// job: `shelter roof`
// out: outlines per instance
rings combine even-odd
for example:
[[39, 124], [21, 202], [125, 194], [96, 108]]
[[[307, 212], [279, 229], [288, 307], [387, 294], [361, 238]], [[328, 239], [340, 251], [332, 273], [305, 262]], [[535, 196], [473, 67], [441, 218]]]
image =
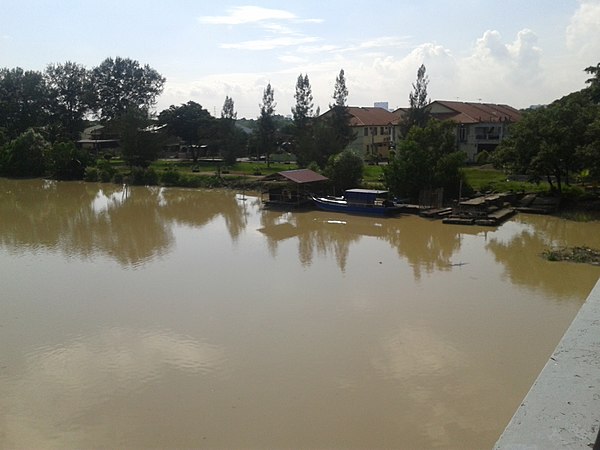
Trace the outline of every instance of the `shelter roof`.
[[266, 180], [271, 180], [283, 178], [291, 181], [298, 184], [302, 184], [320, 182], [327, 181], [328, 178], [320, 174], [309, 169], [298, 169], [294, 170], [291, 170], [279, 172], [275, 174], [265, 177]]

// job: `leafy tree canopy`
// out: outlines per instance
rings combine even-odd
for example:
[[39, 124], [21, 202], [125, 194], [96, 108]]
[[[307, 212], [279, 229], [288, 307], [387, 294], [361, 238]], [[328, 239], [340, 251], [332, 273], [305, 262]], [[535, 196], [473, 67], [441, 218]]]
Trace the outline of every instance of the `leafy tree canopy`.
[[165, 80], [156, 70], [147, 65], [141, 66], [139, 62], [128, 58], [115, 57], [106, 59], [92, 71], [92, 81], [94, 86], [95, 100], [95, 108], [102, 121], [114, 119], [125, 113], [132, 108], [149, 110], [155, 103], [156, 99], [162, 92]]
[[347, 189], [359, 186], [363, 176], [364, 164], [362, 158], [351, 150], [345, 150], [340, 153], [330, 157], [328, 164], [325, 170], [325, 174], [330, 180], [337, 193], [342, 192]]
[[568, 95], [543, 108], [527, 112], [519, 123], [515, 124], [511, 130], [511, 137], [501, 143], [494, 156], [495, 164], [508, 172], [526, 174], [534, 181], [545, 179], [550, 183], [551, 188], [560, 193], [564, 183], [570, 183], [573, 174], [587, 168], [594, 168], [594, 156], [600, 143], [596, 129], [600, 108], [592, 99], [592, 87]]
[[202, 125], [206, 126], [206, 122], [213, 118], [208, 111], [199, 104], [193, 101], [189, 101], [179, 106], [171, 105], [168, 109], [161, 111], [158, 117], [159, 124], [165, 124], [169, 133], [180, 138], [188, 145], [197, 144], [199, 139], [199, 129]]
[[42, 73], [37, 71], [26, 71], [20, 68], [8, 69], [4, 68], [0, 70], [0, 123], [4, 127], [9, 138], [14, 138], [32, 128], [45, 126], [48, 121], [48, 114], [49, 98], [47, 86]]
[[50, 100], [50, 109], [53, 121], [61, 127], [64, 137], [76, 140], [83, 129], [85, 116], [91, 109], [93, 98], [93, 89], [91, 85], [91, 74], [84, 66], [68, 61], [63, 64], [51, 64], [46, 68], [45, 75]]
[[462, 176], [460, 169], [465, 160], [465, 154], [456, 151], [454, 128], [454, 124], [450, 122], [442, 122], [432, 119], [424, 128], [416, 127], [411, 128], [406, 138], [398, 146], [396, 155], [384, 169], [384, 178], [389, 190], [396, 195], [417, 200], [422, 189], [444, 188], [447, 196], [455, 195], [459, 188]]

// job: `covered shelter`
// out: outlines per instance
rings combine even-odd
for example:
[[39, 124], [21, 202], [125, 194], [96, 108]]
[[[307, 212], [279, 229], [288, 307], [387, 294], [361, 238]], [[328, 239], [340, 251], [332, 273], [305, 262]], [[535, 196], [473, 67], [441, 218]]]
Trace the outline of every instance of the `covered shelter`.
[[317, 193], [324, 190], [325, 186], [329, 179], [322, 175], [309, 169], [295, 169], [276, 173], [262, 178], [266, 182], [266, 188], [261, 197], [264, 205], [267, 207], [292, 208], [298, 208], [312, 204], [312, 202], [310, 194]]

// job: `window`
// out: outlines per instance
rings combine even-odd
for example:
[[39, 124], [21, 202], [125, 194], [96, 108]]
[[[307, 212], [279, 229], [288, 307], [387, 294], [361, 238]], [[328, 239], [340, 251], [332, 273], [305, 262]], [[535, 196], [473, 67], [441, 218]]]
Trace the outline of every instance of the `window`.
[[372, 127], [371, 129], [371, 133], [373, 136], [377, 135], [377, 127]]
[[368, 127], [364, 127], [364, 136], [368, 136]]
[[381, 128], [380, 126], [380, 133], [381, 135], [385, 135], [386, 134], [385, 129], [386, 128], [382, 126]]

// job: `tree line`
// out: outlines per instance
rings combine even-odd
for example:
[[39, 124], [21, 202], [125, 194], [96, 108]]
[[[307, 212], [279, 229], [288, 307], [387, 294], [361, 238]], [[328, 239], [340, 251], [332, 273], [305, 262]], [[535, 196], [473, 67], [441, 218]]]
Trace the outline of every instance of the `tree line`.
[[123, 158], [133, 167], [147, 167], [157, 156], [170, 137], [176, 137], [189, 149], [194, 159], [207, 152], [224, 157], [227, 164], [233, 164], [237, 157], [252, 154], [268, 156], [280, 150], [294, 153], [300, 165], [307, 166], [312, 163], [321, 168], [325, 167], [331, 155], [339, 153], [352, 138], [345, 110], [348, 93], [343, 69], [336, 80], [332, 118], [318, 123], [314, 120], [320, 113], [314, 110], [312, 92], [308, 75], [299, 75], [296, 89], [296, 105], [292, 108], [293, 120], [289, 121], [276, 114], [275, 91], [269, 83], [265, 89], [257, 121], [245, 121], [252, 129], [243, 131], [236, 124], [237, 116], [233, 99], [227, 95], [219, 118], [214, 117], [198, 103], [191, 100], [178, 106], [174, 105], [152, 116], [152, 109], [163, 89], [166, 79], [154, 69], [129, 58], [106, 58], [96, 67], [90, 69], [73, 62], [47, 65], [45, 72], [0, 68], [0, 175], [17, 176], [35, 176], [48, 175], [58, 178], [81, 178], [92, 156], [78, 149], [75, 143], [86, 125], [97, 123], [104, 125], [106, 134], [118, 136]]
[[575, 180], [586, 182], [600, 180], [600, 63], [595, 66], [586, 67], [585, 71], [592, 76], [586, 81], [587, 87], [567, 95], [545, 106], [526, 111], [521, 121], [512, 128], [510, 137], [502, 142], [493, 156], [494, 164], [508, 173], [526, 174], [532, 181], [548, 181], [552, 191], [561, 194], [565, 184], [568, 185]]
[[[107, 132], [119, 137], [122, 156], [131, 167], [146, 167], [156, 158], [170, 137], [176, 137], [189, 148], [194, 160], [207, 153], [222, 156], [227, 164], [233, 164], [238, 156], [265, 155], [268, 163], [271, 155], [279, 151], [292, 152], [300, 167], [310, 167], [325, 173], [339, 189], [358, 185], [362, 177], [363, 165], [362, 156], [344, 150], [355, 137], [350, 124], [347, 104], [348, 90], [343, 68], [336, 78], [329, 111], [322, 116], [315, 106], [308, 74], [300, 74], [297, 79], [291, 121], [276, 113], [275, 89], [269, 83], [264, 90], [256, 121], [239, 120], [251, 128], [243, 131], [238, 122], [233, 98], [226, 96], [220, 116], [214, 117], [198, 103], [191, 100], [178, 106], [173, 105], [154, 116], [151, 111], [167, 80], [154, 69], [129, 58], [106, 58], [92, 70], [72, 62], [49, 65], [44, 72], [0, 68], [0, 175], [19, 176], [49, 175], [59, 179], [82, 178], [87, 165], [95, 163], [89, 153], [81, 151], [75, 144], [91, 117], [105, 126]], [[503, 141], [491, 157], [496, 166], [508, 172], [527, 174], [533, 181], [546, 179], [558, 192], [575, 177], [591, 179], [600, 179], [599, 65], [584, 69], [591, 75], [586, 88], [562, 98], [545, 107], [525, 112], [523, 120], [513, 126], [510, 138]], [[443, 187], [448, 196], [456, 196], [460, 185], [465, 186], [461, 169], [467, 158], [457, 151], [454, 124], [432, 120], [428, 110], [428, 79], [425, 66], [421, 65], [409, 96], [409, 107], [399, 126], [402, 135], [384, 172], [384, 183], [395, 195], [416, 199], [423, 189]]]

